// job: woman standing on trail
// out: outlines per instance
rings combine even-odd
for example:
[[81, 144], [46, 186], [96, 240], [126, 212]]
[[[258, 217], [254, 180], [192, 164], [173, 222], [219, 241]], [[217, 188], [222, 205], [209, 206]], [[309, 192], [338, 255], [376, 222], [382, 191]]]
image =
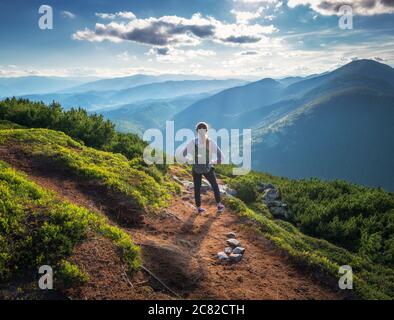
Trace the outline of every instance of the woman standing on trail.
[[212, 187], [217, 205], [217, 212], [220, 213], [224, 210], [224, 206], [221, 202], [221, 197], [213, 165], [213, 155], [216, 155], [216, 163], [219, 164], [224, 160], [224, 156], [222, 152], [215, 142], [208, 137], [208, 125], [204, 122], [199, 122], [196, 126], [197, 136], [187, 144], [186, 148], [182, 151], [182, 155], [185, 157], [189, 154], [193, 155], [192, 173], [194, 186], [194, 194], [197, 211], [200, 215], [206, 211], [201, 206], [201, 189], [202, 175], [206, 178]]

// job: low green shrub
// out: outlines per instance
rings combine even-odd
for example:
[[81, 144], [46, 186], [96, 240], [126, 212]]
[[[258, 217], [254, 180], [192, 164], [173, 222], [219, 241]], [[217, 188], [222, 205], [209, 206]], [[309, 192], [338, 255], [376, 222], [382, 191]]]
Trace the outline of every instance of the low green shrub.
[[287, 222], [279, 220], [273, 220], [255, 212], [239, 199], [234, 197], [225, 197], [225, 204], [235, 211], [242, 219], [250, 222], [260, 232], [277, 246], [288, 253], [292, 257], [296, 263], [306, 264], [313, 268], [329, 275], [334, 278], [339, 278], [339, 267], [343, 265], [350, 265], [353, 271], [354, 289], [355, 293], [361, 298], [368, 299], [394, 299], [394, 269], [380, 265], [354, 254], [343, 248], [338, 247], [325, 240], [317, 239], [303, 234], [294, 226]]
[[168, 205], [172, 192], [178, 191], [176, 184], [165, 178], [155, 166], [148, 166], [136, 159], [129, 161], [125, 156], [97, 150], [93, 148], [86, 147], [75, 141], [63, 133], [46, 129], [26, 129], [22, 130], [0, 130], [0, 144], [10, 144], [23, 150], [27, 157], [40, 160], [50, 164], [60, 169], [81, 177], [86, 180], [104, 186], [110, 193], [124, 196], [126, 200], [131, 201], [131, 206], [137, 210], [149, 210], [154, 212]]
[[[148, 145], [138, 135], [131, 133], [119, 133], [115, 131], [115, 125], [110, 121], [104, 119], [102, 115], [94, 114], [88, 114], [87, 111], [81, 108], [75, 108], [65, 111], [59, 103], [54, 102], [51, 104], [47, 105], [42, 102], [33, 102], [26, 99], [12, 97], [0, 101], [0, 120], [8, 121], [7, 128], [18, 128], [17, 125], [29, 128], [45, 128], [64, 132], [64, 133], [87, 146], [110, 152], [121, 153], [129, 159], [142, 155], [144, 148]], [[12, 126], [8, 125], [10, 121], [14, 124]], [[0, 129], [3, 127], [0, 122]]]
[[0, 130], [9, 129], [20, 129], [25, 128], [22, 126], [9, 121], [5, 120], [0, 120]]
[[[223, 166], [216, 170], [224, 176], [228, 184], [239, 193], [238, 197], [245, 201], [251, 207], [261, 209], [261, 196], [255, 195], [254, 190], [258, 189], [261, 182], [271, 183], [280, 189], [283, 201], [288, 204], [290, 209], [289, 220], [292, 223], [304, 233], [318, 238], [322, 238], [347, 249], [364, 258], [383, 265], [394, 267], [393, 245], [394, 241], [394, 195], [379, 188], [370, 188], [339, 180], [329, 181], [324, 181], [317, 179], [296, 180], [277, 177], [264, 173], [252, 172], [245, 176], [233, 177], [228, 169], [222, 169]], [[249, 201], [255, 198], [255, 201]]]
[[89, 276], [84, 272], [79, 269], [77, 265], [71, 263], [66, 260], [62, 260], [59, 265], [59, 270], [57, 274], [57, 275], [60, 279], [60, 281], [62, 281], [64, 287], [73, 287], [82, 285], [88, 282], [89, 280]]
[[0, 281], [5, 281], [25, 270], [35, 270], [42, 265], [51, 265], [55, 270], [59, 270], [63, 278], [74, 281], [81, 281], [86, 279], [82, 272], [65, 260], [72, 254], [76, 245], [84, 240], [89, 232], [103, 236], [113, 241], [121, 256], [128, 266], [130, 271], [139, 269], [140, 263], [140, 249], [132, 243], [130, 236], [123, 231], [109, 224], [106, 218], [86, 209], [56, 198], [54, 194], [40, 187], [31, 181], [24, 175], [18, 172], [0, 160]]

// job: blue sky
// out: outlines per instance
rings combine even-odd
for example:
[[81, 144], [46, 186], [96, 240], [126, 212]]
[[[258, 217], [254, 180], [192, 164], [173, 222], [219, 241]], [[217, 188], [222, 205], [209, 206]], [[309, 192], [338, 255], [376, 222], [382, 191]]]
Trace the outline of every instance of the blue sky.
[[[353, 30], [342, 30], [338, 25], [338, 8], [347, 2], [342, 0], [136, 0], [34, 1], [0, 1], [0, 24], [3, 31], [0, 35], [0, 76], [45, 75], [78, 77], [83, 76], [107, 77], [128, 75], [138, 73], [158, 74], [165, 73], [188, 73], [217, 77], [236, 77], [254, 79], [266, 77], [282, 77], [292, 75], [305, 75], [330, 70], [357, 58], [372, 58], [394, 66], [394, 2], [389, 0], [363, 0], [351, 1], [353, 16]], [[43, 3], [52, 7], [54, 29], [42, 31], [38, 26], [39, 15], [38, 10]]]

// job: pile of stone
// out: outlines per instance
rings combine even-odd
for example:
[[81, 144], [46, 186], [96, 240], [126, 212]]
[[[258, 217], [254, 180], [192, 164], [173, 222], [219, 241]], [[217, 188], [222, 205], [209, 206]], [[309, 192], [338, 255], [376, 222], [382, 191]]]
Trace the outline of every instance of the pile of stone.
[[224, 251], [222, 251], [217, 254], [217, 258], [221, 261], [227, 262], [227, 261], [236, 263], [237, 262], [241, 261], [245, 252], [245, 248], [241, 246], [241, 245], [240, 241], [236, 239], [236, 235], [234, 232], [230, 232], [226, 235], [227, 239], [226, 241], [227, 245], [224, 249]]
[[289, 215], [289, 210], [288, 205], [281, 200], [281, 196], [280, 192], [273, 184], [269, 183], [261, 183], [258, 191], [263, 193], [262, 199], [270, 211], [272, 215], [276, 218], [284, 219], [288, 219]]

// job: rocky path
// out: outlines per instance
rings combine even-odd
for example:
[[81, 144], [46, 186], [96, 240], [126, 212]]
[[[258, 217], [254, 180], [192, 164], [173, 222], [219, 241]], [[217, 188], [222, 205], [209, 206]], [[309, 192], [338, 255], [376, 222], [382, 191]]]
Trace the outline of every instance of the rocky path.
[[[137, 243], [147, 243], [144, 252], [146, 261], [154, 271], [159, 276], [183, 297], [195, 299], [207, 298], [226, 299], [341, 299], [341, 295], [323, 286], [313, 277], [295, 267], [263, 237], [241, 223], [233, 213], [227, 209], [220, 216], [216, 212], [216, 205], [211, 201], [213, 195], [209, 194], [202, 197], [207, 213], [203, 215], [196, 215], [190, 200], [175, 199], [169, 210], [172, 214], [167, 218], [159, 222], [154, 219], [146, 222], [147, 229], [131, 229], [130, 231]], [[227, 236], [229, 232], [234, 232], [238, 240], [246, 250], [240, 262], [234, 263], [219, 260], [217, 254], [227, 246]], [[177, 272], [168, 272], [175, 269]]]
[[[197, 215], [193, 206], [192, 195], [185, 190], [183, 196], [175, 198], [169, 207], [158, 216], [145, 216], [143, 224], [136, 226], [121, 225], [141, 247], [144, 265], [152, 274], [141, 271], [131, 277], [126, 274], [122, 263], [110, 243], [104, 239], [90, 237], [76, 249], [73, 257], [74, 261], [89, 273], [91, 282], [76, 290], [68, 290], [68, 297], [75, 299], [159, 299], [174, 298], [203, 299], [343, 299], [341, 293], [327, 288], [307, 272], [296, 267], [264, 238], [240, 222], [236, 216], [228, 208], [221, 214], [217, 214], [212, 194], [202, 195], [203, 206], [208, 210], [204, 215]], [[18, 169], [28, 174], [33, 181], [57, 193], [60, 197], [108, 216], [114, 224], [119, 224], [108, 211], [98, 190], [91, 189], [83, 182], [47, 168], [43, 168], [11, 154], [6, 154], [0, 150], [0, 159], [8, 162]], [[242, 259], [236, 263], [218, 260], [217, 254], [226, 247], [227, 233], [235, 233], [237, 239], [245, 249]], [[171, 290], [167, 289], [154, 278], [158, 278]]]

